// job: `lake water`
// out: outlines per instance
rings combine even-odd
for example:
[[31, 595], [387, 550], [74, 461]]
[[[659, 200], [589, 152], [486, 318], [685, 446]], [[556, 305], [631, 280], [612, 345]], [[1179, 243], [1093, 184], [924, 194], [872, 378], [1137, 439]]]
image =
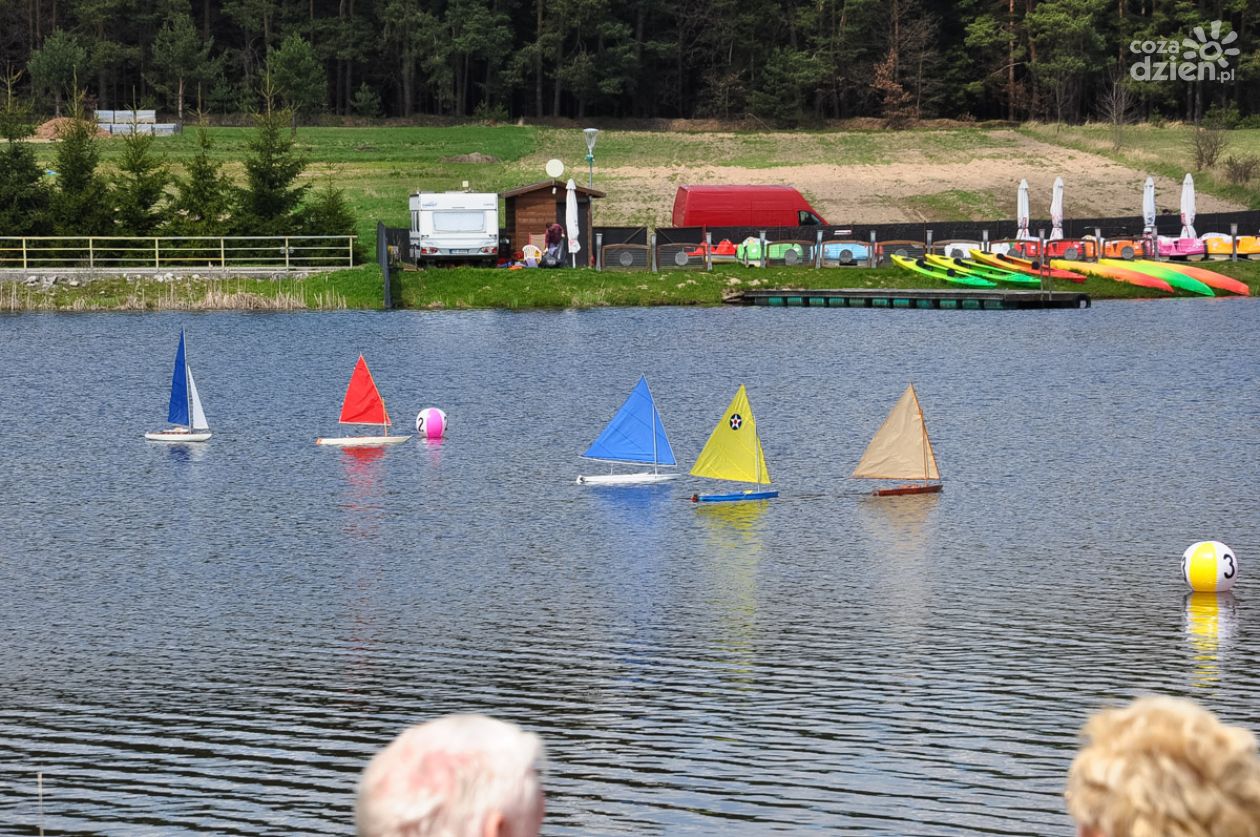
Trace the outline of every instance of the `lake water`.
[[[1091, 710], [1150, 690], [1196, 697], [1228, 720], [1260, 730], [1260, 650], [1257, 646], [1260, 482], [1260, 301], [1184, 300], [1100, 304], [1088, 311], [1006, 312], [720, 309], [559, 312], [22, 315], [0, 318], [0, 822], [8, 833], [350, 833], [356, 773], [402, 727], [449, 711], [480, 711], [515, 720], [542, 735], [549, 749], [547, 834], [755, 834], [812, 831], [868, 835], [1071, 834], [1060, 796], [1080, 725]], [[780, 498], [764, 505], [695, 508], [685, 498], [705, 484], [688, 476], [659, 487], [614, 490], [575, 486], [580, 454], [643, 373], [647, 374], [679, 459], [689, 466], [740, 382], [746, 383]], [[875, 499], [847, 474], [909, 380], [917, 387], [947, 487], [939, 496]], [[341, 398], [358, 352], [364, 353], [396, 422], [407, 428], [424, 405], [448, 411], [449, 440], [358, 454], [313, 446], [316, 435], [335, 435]], [[142, 432], [163, 425], [172, 359], [181, 324], [215, 438], [196, 448], [145, 443]], [[1188, 599], [1178, 568], [1183, 548], [1207, 537], [1230, 543], [1240, 556], [1242, 580], [1231, 598]]]

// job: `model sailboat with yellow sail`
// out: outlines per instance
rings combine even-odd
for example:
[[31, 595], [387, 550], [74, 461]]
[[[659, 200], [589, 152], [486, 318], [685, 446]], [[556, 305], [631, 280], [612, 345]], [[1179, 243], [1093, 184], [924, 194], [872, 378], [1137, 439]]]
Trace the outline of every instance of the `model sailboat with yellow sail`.
[[[744, 386], [740, 386], [733, 399], [714, 429], [690, 473], [694, 476], [760, 485], [770, 485], [771, 481], [753, 413]], [[750, 490], [735, 493], [702, 495], [693, 494], [692, 502], [722, 502], [770, 499], [779, 495], [777, 490]]]
[[921, 481], [920, 483], [875, 490], [877, 496], [935, 493], [941, 490], [940, 476], [920, 405], [913, 385], [909, 385], [871, 441], [852, 475], [853, 478]]

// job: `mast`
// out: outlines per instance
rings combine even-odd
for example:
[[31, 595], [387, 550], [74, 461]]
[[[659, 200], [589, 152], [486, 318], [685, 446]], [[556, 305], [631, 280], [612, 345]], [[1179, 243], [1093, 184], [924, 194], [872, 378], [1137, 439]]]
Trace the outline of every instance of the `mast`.
[[191, 391], [189, 386], [188, 365], [186, 338], [185, 330], [181, 327], [181, 341], [184, 345], [184, 366], [183, 371], [185, 394], [185, 400], [188, 405], [188, 429], [189, 433], [193, 432], [193, 426], [192, 402]]
[[656, 416], [657, 414], [655, 406], [654, 399], [651, 394], [650, 387], [646, 385], [646, 380], [644, 377], [645, 386], [648, 390], [649, 402], [651, 409], [651, 428], [654, 474], [657, 474], [659, 466], [658, 460], [657, 441], [655, 432], [656, 428]]

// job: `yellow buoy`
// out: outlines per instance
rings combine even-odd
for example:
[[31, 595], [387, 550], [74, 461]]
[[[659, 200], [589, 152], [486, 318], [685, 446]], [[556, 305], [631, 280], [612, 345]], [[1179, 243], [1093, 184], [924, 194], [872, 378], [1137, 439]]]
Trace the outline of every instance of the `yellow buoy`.
[[1237, 578], [1238, 572], [1237, 558], [1229, 547], [1217, 541], [1204, 541], [1193, 544], [1184, 551], [1182, 561], [1182, 574], [1187, 584], [1196, 592], [1216, 592], [1230, 590]]

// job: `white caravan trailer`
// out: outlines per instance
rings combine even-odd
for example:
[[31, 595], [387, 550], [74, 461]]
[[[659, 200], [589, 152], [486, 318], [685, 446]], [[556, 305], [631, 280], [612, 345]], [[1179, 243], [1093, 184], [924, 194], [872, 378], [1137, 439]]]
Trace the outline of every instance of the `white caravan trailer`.
[[410, 240], [411, 258], [418, 264], [473, 262], [493, 265], [497, 259], [499, 244], [498, 194], [492, 193], [450, 192], [426, 193], [422, 192], [410, 195]]

